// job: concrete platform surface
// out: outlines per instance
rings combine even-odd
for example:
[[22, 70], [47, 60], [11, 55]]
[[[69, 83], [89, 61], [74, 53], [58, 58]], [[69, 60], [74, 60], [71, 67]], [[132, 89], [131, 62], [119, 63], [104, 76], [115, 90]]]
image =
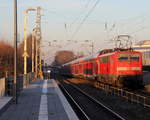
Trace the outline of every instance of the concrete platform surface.
[[18, 99], [18, 104], [16, 105], [14, 104], [10, 105], [8, 109], [0, 116], [0, 120], [78, 120], [78, 118], [74, 112], [64, 96], [58, 86], [54, 80], [43, 80], [41, 81], [37, 81], [30, 84], [28, 88], [24, 89], [21, 93], [19, 98]]
[[7, 97], [3, 96], [5, 97], [0, 97], [0, 115], [2, 115], [3, 111], [4, 113], [6, 109], [7, 111], [7, 109], [11, 103], [12, 101], [12, 97]]

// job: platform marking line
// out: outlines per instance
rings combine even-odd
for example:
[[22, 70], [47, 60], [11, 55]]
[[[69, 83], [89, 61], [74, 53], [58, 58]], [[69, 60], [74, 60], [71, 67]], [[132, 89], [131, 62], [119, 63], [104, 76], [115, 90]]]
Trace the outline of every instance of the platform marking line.
[[65, 111], [66, 112], [69, 119], [70, 120], [79, 120], [79, 119], [75, 113], [70, 105], [65, 97], [60, 89], [55, 81], [56, 80], [51, 79], [53, 85], [55, 89], [55, 91], [58, 95], [63, 106]]
[[44, 80], [43, 85], [41, 98], [40, 107], [39, 113], [38, 120], [48, 120], [48, 108], [47, 95], [46, 96], [47, 92], [47, 80]]

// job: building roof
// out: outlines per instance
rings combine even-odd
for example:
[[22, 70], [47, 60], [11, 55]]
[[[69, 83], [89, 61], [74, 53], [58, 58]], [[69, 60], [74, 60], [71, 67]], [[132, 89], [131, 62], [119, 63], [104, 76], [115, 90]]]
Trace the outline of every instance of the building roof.
[[144, 40], [139, 42], [136, 44], [132, 46], [134, 47], [143, 47], [150, 46], [150, 40]]

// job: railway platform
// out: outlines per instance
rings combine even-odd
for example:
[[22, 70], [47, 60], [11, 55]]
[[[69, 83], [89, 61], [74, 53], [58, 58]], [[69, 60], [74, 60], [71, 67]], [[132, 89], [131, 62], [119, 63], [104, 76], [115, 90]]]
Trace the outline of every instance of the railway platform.
[[1, 115], [6, 111], [4, 110], [8, 110], [7, 109], [11, 103], [13, 99], [12, 97], [2, 96], [0, 98], [0, 115]]
[[52, 79], [50, 80], [44, 80], [33, 82], [26, 88], [23, 90], [18, 98], [18, 104], [11, 104], [7, 110], [0, 116], [0, 120], [78, 120], [78, 118], [74, 112], [66, 99], [59, 88], [56, 82]]

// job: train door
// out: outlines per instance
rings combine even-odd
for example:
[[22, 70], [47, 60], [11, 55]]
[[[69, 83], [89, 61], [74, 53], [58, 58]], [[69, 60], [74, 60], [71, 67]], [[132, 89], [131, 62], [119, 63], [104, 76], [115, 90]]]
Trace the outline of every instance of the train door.
[[107, 73], [109, 76], [110, 72], [110, 56], [107, 56]]
[[93, 77], [93, 61], [90, 61], [89, 64], [89, 69], [88, 67], [89, 71], [89, 76], [92, 77]]
[[87, 77], [89, 77], [90, 73], [90, 65], [91, 65], [89, 61], [87, 63], [87, 68], [86, 69], [87, 73]]
[[98, 64], [98, 60], [95, 60], [93, 63], [93, 75], [96, 77], [98, 73], [98, 66], [99, 68]]
[[80, 65], [76, 64], [76, 73], [78, 76], [79, 71], [78, 67], [79, 68], [78, 66]]
[[109, 71], [109, 83], [112, 84], [113, 84], [113, 83], [115, 79], [114, 76], [115, 78], [114, 74], [115, 68], [115, 63], [116, 65], [115, 60], [113, 55], [111, 56], [110, 56], [109, 60], [110, 58], [109, 62], [110, 60]]
[[109, 83], [110, 81], [110, 56], [107, 56], [106, 59], [106, 77], [105, 80], [106, 78], [106, 83]]
[[79, 74], [82, 75], [83, 73], [83, 64], [81, 62], [79, 66], [79, 72], [80, 70]]
[[88, 62], [86, 62], [86, 67], [85, 72], [86, 70], [85, 74], [86, 72], [86, 78], [88, 75]]
[[78, 71], [77, 67], [77, 64], [75, 64], [75, 74], [79, 73], [78, 72], [77, 69]]
[[113, 74], [113, 71], [114, 67], [113, 67], [115, 63], [114, 62], [113, 56], [111, 56], [110, 59], [110, 74]]
[[81, 74], [83, 77], [84, 73], [84, 65], [85, 64], [81, 63]]
[[84, 75], [85, 78], [86, 76], [86, 69], [87, 63], [85, 62], [83, 66], [84, 71], [83, 69]]
[[71, 68], [72, 70], [72, 74], [76, 73], [75, 72], [74, 63]]

